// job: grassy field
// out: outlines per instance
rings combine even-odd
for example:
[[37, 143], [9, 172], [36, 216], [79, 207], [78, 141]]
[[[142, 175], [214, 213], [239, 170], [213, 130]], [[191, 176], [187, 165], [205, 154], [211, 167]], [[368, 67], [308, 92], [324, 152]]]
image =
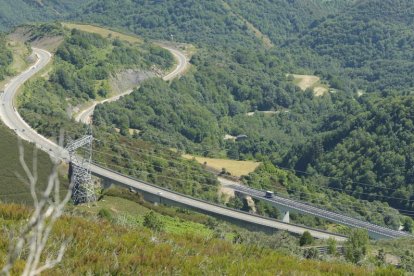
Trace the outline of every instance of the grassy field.
[[201, 164], [205, 164], [209, 167], [219, 171], [221, 171], [224, 167], [231, 175], [239, 177], [243, 175], [247, 175], [255, 170], [261, 163], [252, 161], [241, 161], [225, 159], [208, 158], [189, 155], [183, 155], [183, 157], [187, 159], [194, 159]]
[[27, 46], [23, 43], [18, 41], [12, 40], [10, 40], [8, 44], [11, 49], [13, 53], [13, 62], [11, 66], [13, 72], [20, 72], [26, 69], [27, 69], [28, 65], [27, 57], [31, 54]]
[[114, 38], [118, 38], [125, 41], [132, 43], [143, 43], [142, 39], [138, 38], [137, 36], [129, 35], [99, 27], [91, 25], [80, 24], [70, 23], [62, 23], [64, 27], [71, 29], [75, 28], [86, 32], [95, 33], [100, 35], [104, 37], [112, 36]]
[[328, 87], [325, 85], [321, 84], [320, 79], [319, 77], [310, 75], [304, 75], [290, 74], [294, 79], [294, 84], [298, 86], [300, 89], [304, 91], [309, 88], [313, 90], [316, 96], [321, 96], [328, 92]]
[[[1, 123], [0, 124], [0, 154], [1, 152], [0, 161], [0, 201], [4, 202], [27, 203], [31, 203], [31, 198], [28, 187], [15, 175], [17, 173], [23, 176], [24, 174], [19, 161], [17, 136], [10, 130]], [[49, 157], [46, 153], [39, 151], [37, 154], [39, 180], [37, 189], [40, 191], [45, 187], [50, 172], [52, 167], [52, 164]], [[25, 156], [26, 161], [31, 164], [33, 153], [33, 147], [31, 144], [24, 142]]]

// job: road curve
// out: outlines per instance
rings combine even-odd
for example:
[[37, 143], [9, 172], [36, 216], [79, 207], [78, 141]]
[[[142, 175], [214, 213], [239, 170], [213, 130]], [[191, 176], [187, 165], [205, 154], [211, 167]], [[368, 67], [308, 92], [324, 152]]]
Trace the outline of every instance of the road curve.
[[[301, 234], [305, 231], [309, 231], [314, 237], [322, 239], [333, 238], [339, 241], [347, 240], [344, 236], [314, 229], [307, 227], [289, 224], [263, 217], [231, 209], [221, 206], [213, 204], [171, 191], [122, 175], [118, 173], [92, 164], [90, 168], [93, 174], [97, 175], [134, 188], [151, 193], [170, 200], [181, 203], [206, 212], [246, 222], [281, 230], [286, 230], [293, 233]], [[38, 56], [39, 59], [34, 66], [25, 71], [20, 75], [12, 79], [5, 89], [0, 99], [0, 116], [3, 121], [9, 128], [14, 129], [19, 137], [32, 143], [55, 158], [68, 161], [68, 153], [58, 145], [39, 134], [26, 123], [15, 109], [13, 102], [19, 87], [43, 68], [51, 61], [51, 54], [45, 50], [33, 48], [34, 53]]]
[[[157, 45], [169, 51], [174, 57], [177, 62], [177, 64], [173, 71], [172, 71], [163, 77], [163, 80], [168, 81], [180, 76], [182, 74], [187, 70], [189, 63], [188, 58], [180, 51], [170, 46], [161, 43], [157, 43]], [[129, 94], [134, 90], [130, 89], [122, 93], [107, 99], [100, 101], [94, 101], [91, 106], [85, 109], [78, 113], [75, 117], [75, 121], [84, 123], [85, 124], [90, 124], [93, 113], [96, 105], [101, 104], [107, 102], [113, 102], [118, 100], [122, 97]]]
[[14, 100], [19, 87], [23, 84], [30, 78], [37, 73], [50, 62], [52, 55], [48, 52], [42, 49], [32, 48], [38, 58], [37, 62], [27, 70], [15, 77], [6, 85], [3, 93], [0, 98], [1, 105], [0, 106], [0, 117], [7, 127], [15, 131], [18, 136], [24, 140], [35, 143], [37, 147], [50, 153], [51, 156], [57, 157], [61, 157], [63, 153], [61, 148], [59, 148], [56, 144], [39, 134], [26, 123], [14, 107]]

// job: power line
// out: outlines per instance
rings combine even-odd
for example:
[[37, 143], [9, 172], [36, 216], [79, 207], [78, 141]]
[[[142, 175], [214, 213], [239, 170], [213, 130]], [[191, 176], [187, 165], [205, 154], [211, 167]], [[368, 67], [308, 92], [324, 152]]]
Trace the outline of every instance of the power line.
[[[138, 164], [147, 164], [152, 166], [153, 167], [165, 170], [173, 171], [174, 169], [170, 167], [168, 167], [157, 165], [146, 160], [144, 161], [140, 161], [134, 160], [130, 158], [119, 156], [96, 150], [91, 150], [96, 153], [108, 156], [122, 159]], [[178, 164], [183, 168], [183, 167], [191, 169], [191, 172], [198, 172], [202, 171], [201, 163], [199, 166], [195, 165], [192, 166], [187, 164], [182, 164], [184, 163], [170, 161], [166, 159], [158, 158], [157, 157], [154, 159], [158, 159], [163, 160], [167, 162], [170, 162]], [[207, 178], [216, 181], [218, 179], [214, 178], [208, 177], [207, 176], [203, 178]], [[212, 172], [205, 171], [205, 172], [210, 173]]]
[[[327, 190], [328, 189], [345, 192], [345, 193], [360, 194], [367, 195], [373, 197], [380, 197], [385, 198], [394, 199], [411, 202], [413, 201], [402, 198], [393, 197], [382, 195], [373, 195], [368, 193], [353, 191], [348, 191], [344, 189], [337, 188], [331, 187], [327, 187]], [[286, 170], [309, 175], [327, 178], [330, 179], [337, 179], [342, 180], [342, 178], [336, 177], [331, 177], [320, 175], [313, 175], [309, 173], [302, 171], [292, 169], [288, 168], [278, 167], [285, 170]], [[373, 186], [375, 185], [349, 180], [350, 183], [373, 187], [376, 189], [384, 189], [392, 191], [397, 191], [397, 189], [392, 189], [392, 188]], [[110, 144], [125, 148], [129, 148], [126, 146], [122, 146], [107, 142], [103, 141], [101, 141], [101, 142]], [[154, 156], [151, 158], [157, 158], [162, 159], [162, 158]], [[169, 162], [174, 162], [174, 161], [163, 159]], [[115, 157], [119, 158], [121, 157], [117, 156], [111, 155]], [[180, 165], [184, 165], [181, 162]], [[176, 162], [174, 163], [178, 163], [180, 162]]]
[[[350, 183], [355, 184], [357, 184], [363, 186], [372, 187], [376, 189], [380, 189], [392, 191], [398, 191], [398, 189], [391, 188], [385, 187], [381, 187], [374, 185], [348, 179], [345, 179], [342, 177], [326, 176], [321, 174], [315, 175], [312, 174], [307, 172], [285, 167], [279, 166], [278, 165], [279, 168], [297, 173], [302, 174], [304, 174], [314, 176], [318, 176], [323, 177], [329, 179], [334, 179], [342, 181], [345, 180]], [[196, 147], [200, 148], [204, 150], [205, 150], [205, 147], [200, 145], [201, 146], [195, 145], [191, 145], [193, 148]], [[96, 140], [104, 143], [108, 143], [110, 142], [102, 141], [95, 139]], [[128, 148], [127, 146], [115, 145], [121, 147]], [[40, 100], [36, 99], [40, 104]], [[210, 150], [208, 150], [204, 152], [210, 152]], [[327, 188], [331, 189], [335, 188], [329, 187]], [[31, 111], [29, 112], [36, 113], [32, 111]], [[166, 140], [161, 140], [162, 141], [168, 141]], [[172, 142], [170, 139], [169, 143]], [[391, 197], [386, 197], [389, 198], [393, 198]], [[68, 132], [66, 133], [70, 133], [72, 132]], [[382, 196], [385, 197], [387, 196]], [[401, 199], [404, 200], [406, 199]]]
[[[332, 179], [343, 180], [342, 178], [336, 177], [331, 177], [318, 174], [319, 175], [313, 175], [310, 173], [293, 169], [277, 166], [278, 168], [289, 171], [305, 174], [312, 176], [323, 177], [323, 178]], [[380, 187], [370, 184], [349, 180], [350, 183], [366, 186], [372, 187], [376, 189], [381, 189], [391, 191], [398, 191], [398, 189], [391, 188], [385, 187]], [[138, 151], [137, 152], [135, 148], [124, 146], [119, 145], [117, 146], [122, 147], [136, 153], [144, 155], [146, 154], [144, 154]], [[180, 162], [178, 162], [170, 161], [172, 160], [162, 159], [169, 162], [178, 163]], [[391, 197], [390, 198], [406, 200], [406, 199], [401, 198]], [[326, 187], [329, 189], [338, 189], [340, 188]], [[153, 158], [156, 158], [161, 159], [163, 158], [154, 156]], [[109, 144], [115, 145], [117, 144], [110, 143]], [[346, 191], [345, 189], [342, 190]], [[147, 156], [149, 156], [149, 155], [145, 155]], [[362, 192], [357, 192], [360, 193]]]
[[[350, 183], [357, 184], [359, 185], [372, 187], [376, 189], [382, 189], [392, 191], [398, 191], [398, 189], [393, 188], [374, 186], [376, 185], [361, 182], [348, 179], [340, 178], [342, 177], [327, 176], [320, 174], [314, 175], [310, 173], [290, 168], [288, 168], [277, 165], [278, 168], [285, 170], [290, 171], [301, 174], [304, 174], [312, 176], [316, 176], [326, 178], [328, 179], [345, 180]], [[135, 150], [137, 149], [132, 147], [122, 145], [118, 145], [113, 143], [108, 142], [108, 143], [114, 145], [131, 150], [134, 152], [139, 153], [139, 152]], [[107, 143], [107, 142], [106, 142], [102, 141], [100, 142]], [[95, 139], [96, 140], [100, 141], [101, 140]]]
[[[126, 168], [122, 166], [114, 165], [109, 165], [111, 166], [123, 169], [128, 171], [142, 173], [149, 175], [150, 174], [152, 175], [155, 174], [147, 171], [142, 171], [130, 168]], [[286, 189], [288, 188], [284, 189], [287, 191], [298, 192], [302, 194], [307, 195], [316, 199], [320, 199], [317, 196], [309, 193], [305, 193], [304, 191], [300, 191], [292, 189]], [[177, 180], [187, 182], [191, 181], [192, 180], [187, 180], [180, 178], [164, 176], [159, 176], [169, 179]], [[388, 208], [404, 212], [413, 212], [414, 214], [414, 211], [407, 210], [388, 207]], [[349, 204], [357, 208], [361, 208], [363, 206], [359, 206], [354, 203]], [[101, 165], [105, 165], [107, 166], [108, 164], [100, 162], [95, 162]], [[202, 184], [206, 185], [208, 184], [201, 183], [193, 179], [193, 182], [198, 182], [198, 183], [204, 185]], [[309, 204], [311, 203], [300, 201], [300, 202], [305, 204]], [[290, 197], [293, 195], [291, 194], [284, 194]], [[381, 206], [383, 208], [387, 208], [382, 206]]]
[[[352, 191], [348, 191], [344, 189], [337, 188], [331, 187], [327, 187], [325, 188], [329, 190], [329, 189], [345, 193], [349, 195], [348, 193], [365, 195], [373, 197], [381, 197], [390, 199], [394, 199], [409, 202], [414, 202], [414, 200], [410, 200], [402, 198], [395, 197], [383, 195], [373, 195], [368, 193], [362, 192]], [[114, 155], [106, 153], [101, 153], [103, 154], [114, 157], [123, 159], [136, 163], [140, 164], [139, 161], [133, 160], [129, 158], [121, 157]], [[158, 166], [158, 167], [162, 169], [168, 170], [172, 170], [171, 169], [160, 166]], [[273, 176], [272, 174], [266, 173], [266, 175]], [[152, 165], [156, 167], [158, 165]], [[167, 160], [163, 159], [166, 161], [169, 161]], [[216, 181], [216, 180], [217, 179], [213, 180]]]
[[[211, 187], [215, 187], [216, 186], [205, 184], [206, 183], [201, 183], [195, 179], [191, 180], [192, 179], [185, 179], [173, 177], [161, 175], [155, 175], [156, 176], [161, 178], [165, 178], [169, 179], [176, 180], [184, 182], [192, 183], [196, 182], [203, 185], [203, 184]], [[148, 175], [154, 175], [152, 172], [136, 170], [134, 169], [126, 168], [126, 170], [134, 172], [142, 173]], [[93, 162], [96, 164], [108, 166], [108, 164], [100, 162]], [[115, 165], [109, 165], [111, 166], [125, 169], [124, 167]]]

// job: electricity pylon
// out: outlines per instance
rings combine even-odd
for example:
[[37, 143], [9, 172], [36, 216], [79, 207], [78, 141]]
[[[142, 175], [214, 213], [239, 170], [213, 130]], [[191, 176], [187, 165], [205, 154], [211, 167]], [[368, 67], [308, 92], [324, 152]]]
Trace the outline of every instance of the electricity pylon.
[[69, 152], [70, 160], [69, 173], [70, 179], [73, 184], [73, 188], [72, 197], [74, 203], [77, 204], [92, 202], [96, 201], [96, 195], [95, 186], [92, 180], [90, 166], [92, 159], [92, 148], [93, 136], [90, 134], [84, 136], [77, 140], [70, 142], [65, 149]]

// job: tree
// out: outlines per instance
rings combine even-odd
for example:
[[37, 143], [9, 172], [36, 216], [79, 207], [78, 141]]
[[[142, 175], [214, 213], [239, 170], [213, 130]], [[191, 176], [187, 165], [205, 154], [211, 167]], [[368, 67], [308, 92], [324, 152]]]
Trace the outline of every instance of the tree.
[[159, 219], [153, 211], [151, 211], [144, 216], [143, 226], [144, 226], [158, 232], [162, 231], [164, 228], [165, 227], [163, 222]]
[[235, 197], [231, 197], [228, 202], [227, 205], [228, 207], [238, 209], [242, 209], [244, 205], [242, 200], [241, 200], [239, 196], [236, 195]]
[[305, 231], [302, 235], [299, 242], [300, 244], [300, 246], [309, 245], [313, 243], [314, 239], [310, 233], [311, 232]]
[[328, 254], [332, 255], [336, 255], [337, 253], [337, 243], [335, 239], [334, 238], [330, 238], [327, 240], [328, 248], [327, 246], [328, 251], [327, 249]]
[[365, 256], [368, 252], [369, 240], [368, 232], [366, 230], [362, 229], [353, 229], [350, 234], [345, 244], [345, 255], [346, 259], [354, 263], [359, 263]]
[[407, 217], [404, 222], [403, 226], [404, 231], [406, 231], [410, 233], [412, 233], [414, 228], [413, 221], [411, 218]]

